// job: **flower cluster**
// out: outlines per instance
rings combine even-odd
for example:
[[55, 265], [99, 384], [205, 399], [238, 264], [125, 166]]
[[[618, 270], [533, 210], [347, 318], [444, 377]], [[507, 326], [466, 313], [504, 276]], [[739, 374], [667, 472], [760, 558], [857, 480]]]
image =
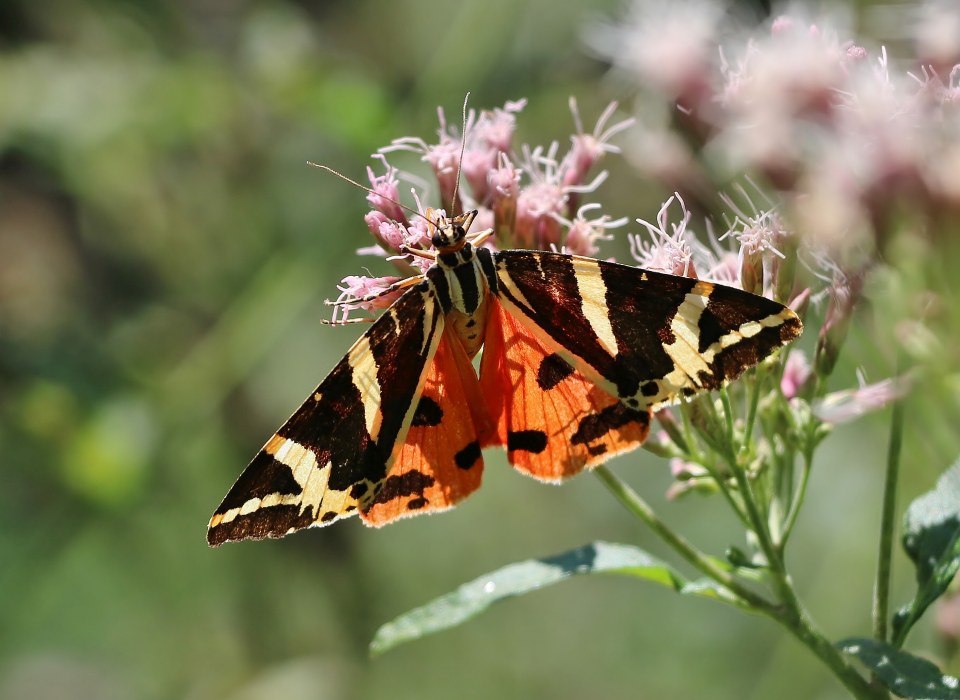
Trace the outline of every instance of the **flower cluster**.
[[[609, 237], [608, 230], [626, 224], [626, 220], [591, 214], [601, 205], [593, 203], [580, 204], [580, 197], [594, 192], [607, 176], [605, 171], [594, 172], [596, 164], [605, 154], [619, 152], [610, 139], [630, 126], [634, 120], [612, 121], [617, 105], [613, 102], [600, 116], [591, 132], [584, 131], [575, 100], [569, 102], [576, 130], [565, 153], [557, 141], [545, 146], [513, 146], [517, 117], [527, 102], [521, 99], [490, 111], [468, 112], [463, 135], [447, 123], [443, 111], [439, 110], [440, 126], [435, 144], [413, 137], [398, 138], [375, 155], [384, 173], [368, 169], [370, 187], [367, 199], [372, 208], [364, 219], [377, 244], [360, 249], [358, 253], [385, 256], [394, 261], [404, 274], [423, 270], [431, 261], [405, 252], [429, 248], [430, 236], [422, 200], [444, 203], [453, 215], [472, 208], [480, 211], [473, 226], [477, 229], [494, 228], [496, 245], [503, 248], [553, 249], [591, 256], [600, 252], [597, 243]], [[397, 280], [393, 277], [348, 276], [341, 282], [334, 321], [344, 321], [349, 310], [381, 308], [397, 297], [393, 294], [375, 295]], [[424, 186], [423, 181], [390, 165], [386, 156], [399, 151], [415, 152], [428, 164], [437, 184], [437, 192], [413, 190], [414, 210], [401, 205], [400, 180]], [[458, 175], [466, 185], [460, 188]]]
[[[884, 49], [871, 49], [843, 37], [843, 30], [789, 16], [777, 17], [766, 32], [738, 32], [722, 25], [717, 2], [691, 0], [665, 5], [647, 0], [638, 0], [624, 24], [598, 28], [591, 41], [596, 51], [610, 60], [619, 75], [643, 91], [642, 126], [624, 150], [641, 171], [686, 194], [702, 193], [713, 168], [737, 177], [750, 172], [780, 192], [794, 226], [826, 248], [849, 257], [874, 240], [883, 249], [899, 206], [921, 204], [926, 211], [960, 207], [960, 74], [960, 4], [930, 1], [903, 22], [912, 31], [916, 54], [909, 66], [897, 68]], [[672, 128], [682, 121], [686, 138], [680, 140]], [[674, 109], [677, 119], [654, 119]]]

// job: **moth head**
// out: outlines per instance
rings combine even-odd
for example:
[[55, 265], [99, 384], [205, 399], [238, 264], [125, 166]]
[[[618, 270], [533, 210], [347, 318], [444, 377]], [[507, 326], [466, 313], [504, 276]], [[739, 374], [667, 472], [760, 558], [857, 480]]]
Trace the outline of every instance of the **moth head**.
[[428, 217], [435, 227], [435, 231], [431, 238], [431, 242], [436, 249], [443, 253], [455, 252], [461, 249], [466, 243], [467, 233], [473, 221], [477, 215], [477, 210], [472, 210], [449, 219], [444, 216]]

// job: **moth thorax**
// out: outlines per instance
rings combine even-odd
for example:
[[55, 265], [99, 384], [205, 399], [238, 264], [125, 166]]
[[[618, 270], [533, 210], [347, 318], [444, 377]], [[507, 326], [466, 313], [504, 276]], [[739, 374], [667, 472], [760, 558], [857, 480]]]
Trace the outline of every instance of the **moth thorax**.
[[446, 281], [445, 288], [448, 296], [446, 323], [455, 331], [468, 355], [472, 357], [477, 353], [482, 345], [491, 290], [475, 249], [467, 242], [463, 248], [455, 252], [441, 253], [437, 258], [437, 265], [442, 270]]

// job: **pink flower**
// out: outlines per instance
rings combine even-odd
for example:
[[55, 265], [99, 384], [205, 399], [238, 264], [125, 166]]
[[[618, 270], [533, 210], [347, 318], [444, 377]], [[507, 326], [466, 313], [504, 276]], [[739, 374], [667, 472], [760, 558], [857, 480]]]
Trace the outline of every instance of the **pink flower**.
[[471, 143], [480, 143], [496, 153], [506, 153], [511, 150], [513, 137], [516, 127], [516, 116], [527, 104], [526, 98], [515, 101], [505, 103], [504, 107], [482, 112], [474, 125], [467, 131]]
[[392, 252], [397, 252], [405, 242], [406, 238], [406, 232], [402, 225], [389, 218], [384, 214], [378, 211], [370, 211], [364, 218], [368, 227], [381, 246]]
[[556, 154], [559, 145], [554, 142], [546, 152], [540, 146], [532, 149], [524, 146], [524, 162], [523, 169], [530, 179], [530, 183], [520, 189], [517, 200], [515, 223], [513, 231], [513, 242], [523, 247], [534, 247], [547, 250], [551, 245], [558, 245], [561, 237], [561, 225], [557, 218], [566, 211], [568, 196], [559, 176]]
[[458, 166], [461, 148], [460, 140], [442, 134], [440, 143], [429, 146], [424, 157], [431, 167], [439, 185], [439, 200], [446, 206], [449, 201], [454, 211], [462, 209], [462, 203], [453, 201], [457, 185]]
[[906, 395], [910, 387], [910, 380], [906, 377], [885, 380], [872, 384], [866, 384], [862, 375], [858, 372], [859, 388], [833, 392], [813, 404], [812, 411], [824, 423], [836, 424], [849, 422], [870, 412], [877, 410]]
[[726, 285], [726, 286], [739, 287], [740, 281], [741, 268], [737, 253], [732, 251], [722, 251], [713, 265], [708, 268], [704, 274], [704, 279]]
[[943, 74], [948, 73], [955, 65], [960, 64], [960, 45], [957, 40], [960, 35], [960, 7], [952, 0], [935, 0], [921, 4], [913, 29], [913, 33], [920, 65], [929, 65], [933, 71]]
[[[732, 229], [719, 238], [734, 237], [739, 244], [738, 263], [740, 288], [755, 294], [763, 294], [765, 290], [764, 269], [764, 260], [767, 253], [772, 253], [781, 260], [786, 257], [777, 247], [790, 236], [780, 217], [772, 210], [763, 211], [755, 215], [749, 215], [740, 210], [729, 195], [721, 195], [721, 199], [736, 213], [735, 225], [739, 230]], [[747, 192], [740, 187], [740, 192], [754, 209]]]
[[564, 243], [564, 248], [567, 253], [592, 257], [600, 251], [595, 242], [601, 240], [611, 240], [612, 236], [606, 233], [607, 229], [623, 226], [629, 221], [626, 217], [614, 221], [606, 214], [592, 220], [585, 219], [585, 212], [602, 207], [597, 203], [582, 205], [573, 221], [568, 220], [558, 216], [559, 220], [568, 228]]
[[634, 0], [629, 16], [621, 27], [600, 26], [588, 38], [588, 43], [597, 53], [610, 59], [617, 68], [637, 79], [641, 84], [655, 86], [669, 101], [676, 101], [684, 110], [697, 110], [712, 98], [711, 69], [716, 54], [719, 23], [724, 13], [721, 4], [704, 0], [676, 0], [667, 4], [651, 0]]
[[860, 297], [864, 281], [864, 273], [845, 274], [837, 268], [834, 281], [827, 291], [829, 302], [825, 320], [820, 329], [815, 357], [815, 365], [819, 376], [827, 376], [832, 372], [848, 331], [854, 308]]
[[491, 205], [494, 215], [493, 227], [497, 235], [497, 240], [503, 242], [508, 241], [512, 242], [516, 221], [517, 202], [519, 197], [520, 188], [521, 172], [514, 167], [509, 157], [505, 154], [501, 153], [498, 159], [498, 167], [488, 173], [491, 198]]
[[549, 182], [538, 182], [521, 189], [517, 202], [515, 223], [513, 232], [514, 242], [522, 246], [543, 249], [559, 244], [561, 237], [560, 215], [566, 210], [567, 196], [561, 188]]
[[491, 196], [489, 181], [491, 172], [495, 172], [500, 152], [492, 149], [483, 149], [473, 148], [465, 151], [463, 156], [462, 175], [470, 187], [471, 192], [476, 202], [487, 203]]
[[812, 369], [805, 355], [802, 350], [792, 349], [787, 357], [784, 367], [783, 375], [780, 384], [781, 391], [785, 398], [789, 400], [799, 395], [800, 391], [812, 374]]
[[[429, 144], [419, 137], [406, 137], [395, 139], [390, 146], [380, 149], [381, 154], [402, 150], [412, 151], [421, 154], [423, 160], [429, 163], [440, 188], [439, 200], [445, 205], [452, 204], [453, 211], [462, 211], [463, 205], [462, 201], [453, 202], [459, 171], [466, 180], [477, 203], [486, 205], [489, 195], [488, 174], [496, 168], [500, 154], [509, 152], [516, 123], [515, 114], [519, 113], [526, 104], [525, 99], [506, 103], [503, 108], [478, 114], [473, 110], [468, 111], [465, 128], [465, 136], [459, 134], [447, 124], [443, 108], [437, 108], [440, 125], [437, 144]], [[462, 164], [459, 158], [463, 151]]]
[[420, 137], [402, 137], [393, 140], [390, 145], [378, 150], [381, 155], [396, 151], [410, 151], [421, 154], [423, 160], [429, 164], [439, 185], [439, 201], [446, 205], [451, 202], [454, 210], [460, 210], [460, 202], [452, 202], [454, 193], [457, 188], [457, 178], [459, 161], [462, 145], [461, 138], [454, 135], [447, 126], [443, 109], [438, 107], [440, 126], [438, 133], [438, 144], [428, 144]]
[[[691, 245], [685, 238], [691, 216], [679, 194], [675, 194], [662, 205], [658, 213], [656, 226], [641, 219], [636, 220], [646, 228], [652, 241], [645, 242], [639, 234], [632, 234], [629, 239], [631, 254], [641, 267], [673, 274], [697, 278], [693, 263], [693, 251]], [[669, 223], [668, 210], [675, 199], [678, 203], [682, 214], [682, 220], [676, 224]]]
[[[605, 238], [604, 230], [616, 224], [603, 216], [589, 223], [581, 217], [569, 222], [570, 211], [577, 210], [578, 195], [593, 192], [605, 179], [608, 173], [601, 171], [590, 181], [586, 181], [587, 173], [604, 153], [618, 152], [609, 140], [631, 124], [631, 119], [610, 124], [616, 104], [611, 104], [601, 115], [592, 133], [585, 134], [574, 101], [571, 106], [577, 127], [570, 151], [560, 159], [558, 142], [552, 142], [548, 148], [522, 146], [520, 163], [511, 146], [516, 126], [516, 116], [526, 104], [525, 100], [506, 103], [503, 108], [478, 113], [472, 110], [467, 113], [465, 142], [446, 123], [443, 111], [439, 110], [440, 124], [438, 144], [429, 144], [420, 138], [406, 137], [397, 139], [378, 153], [386, 165], [383, 154], [400, 150], [417, 152], [431, 167], [439, 185], [441, 204], [452, 202], [454, 191], [461, 193], [453, 204], [453, 213], [467, 206], [481, 210], [480, 220], [491, 221], [500, 246], [550, 249], [560, 245], [567, 226], [570, 247], [584, 253], [597, 253], [595, 242]], [[396, 197], [396, 171], [388, 165], [388, 175], [372, 180], [375, 191], [370, 198], [378, 210], [367, 217], [368, 226], [384, 249], [395, 252], [404, 247], [429, 247], [429, 231], [423, 229], [424, 223], [413, 217], [407, 222], [392, 222], [384, 213], [387, 207], [383, 200]], [[461, 149], [463, 153], [460, 174], [468, 185], [469, 195], [456, 188], [457, 167]], [[409, 262], [422, 268], [428, 262], [418, 258]], [[482, 230], [481, 221], [476, 221], [475, 230]]]
[[575, 98], [571, 97], [569, 103], [576, 127], [577, 133], [571, 137], [572, 145], [571, 149], [564, 158], [561, 164], [562, 177], [561, 184], [565, 187], [580, 185], [586, 180], [586, 176], [599, 159], [606, 153], [619, 153], [621, 149], [609, 143], [612, 137], [633, 125], [636, 120], [631, 118], [622, 120], [607, 127], [607, 123], [616, 111], [617, 103], [612, 101], [599, 117], [593, 130], [590, 134], [585, 133]]
[[[338, 287], [341, 293], [335, 302], [332, 323], [343, 323], [348, 321], [349, 310], [362, 309], [370, 311], [387, 308], [402, 294], [402, 290], [384, 293], [391, 284], [397, 282], [400, 278], [391, 276], [375, 278], [364, 276], [345, 276]], [[374, 297], [362, 301], [366, 297]]]
[[376, 176], [371, 167], [366, 168], [373, 192], [368, 193], [367, 200], [374, 209], [389, 219], [401, 223], [406, 223], [406, 215], [399, 203], [398, 181], [396, 176], [397, 170], [387, 163], [383, 156], [378, 154], [380, 159], [386, 167], [386, 173], [381, 176]]

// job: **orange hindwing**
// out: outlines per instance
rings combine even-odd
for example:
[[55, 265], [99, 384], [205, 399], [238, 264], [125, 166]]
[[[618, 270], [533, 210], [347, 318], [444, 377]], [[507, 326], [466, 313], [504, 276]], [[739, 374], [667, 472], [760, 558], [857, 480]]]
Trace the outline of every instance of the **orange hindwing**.
[[390, 462], [393, 467], [370, 506], [361, 509], [360, 516], [368, 525], [381, 526], [399, 518], [431, 511], [447, 510], [479, 487], [483, 469], [480, 434], [490, 432], [490, 421], [482, 407], [476, 374], [457, 338], [446, 328], [442, 336], [432, 363], [429, 368], [410, 426], [403, 443], [397, 446], [398, 454]]
[[550, 351], [517, 318], [506, 311], [498, 300], [491, 303], [481, 368], [481, 383], [486, 403], [497, 425], [497, 431], [487, 443], [507, 446], [509, 460], [514, 467], [536, 478], [547, 481], [557, 481], [576, 474], [584, 468], [600, 463], [616, 454], [636, 448], [644, 441], [649, 430], [650, 410], [632, 409], [585, 378], [558, 354]]

